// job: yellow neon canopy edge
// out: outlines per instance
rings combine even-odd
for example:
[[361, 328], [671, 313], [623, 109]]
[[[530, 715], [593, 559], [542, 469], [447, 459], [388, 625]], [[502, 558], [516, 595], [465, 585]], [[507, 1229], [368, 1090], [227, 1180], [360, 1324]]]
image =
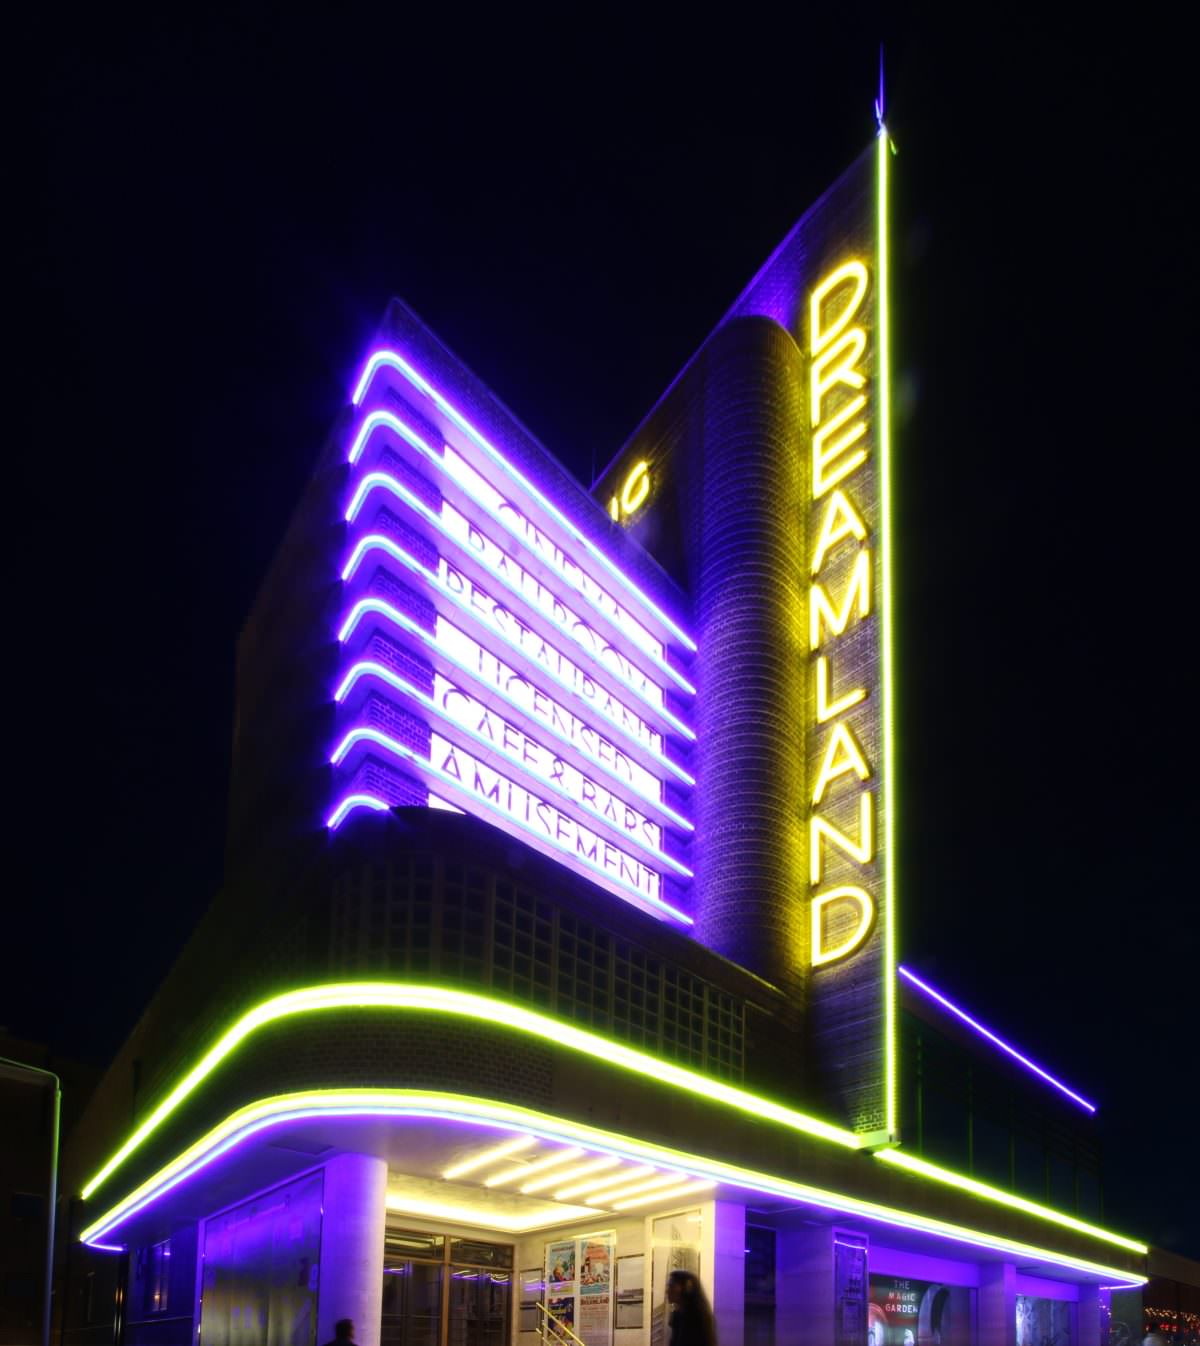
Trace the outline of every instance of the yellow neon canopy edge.
[[925, 1216], [911, 1214], [859, 1198], [844, 1195], [609, 1132], [514, 1105], [442, 1092], [399, 1089], [313, 1090], [261, 1100], [237, 1110], [80, 1233], [81, 1242], [97, 1236], [136, 1206], [148, 1204], [159, 1189], [219, 1147], [230, 1148], [240, 1137], [267, 1126], [273, 1118], [292, 1113], [303, 1115], [350, 1115], [389, 1111], [399, 1115], [434, 1116], [489, 1123], [510, 1130], [531, 1131], [553, 1140], [579, 1142], [626, 1158], [682, 1167], [699, 1176], [796, 1199], [926, 1232], [1119, 1280], [1145, 1282], [1145, 1276]]
[[548, 1016], [490, 997], [445, 988], [399, 983], [339, 983], [301, 989], [269, 999], [241, 1017], [174, 1088], [86, 1184], [81, 1194], [86, 1200], [214, 1070], [255, 1029], [289, 1015], [326, 1009], [377, 1008], [428, 1010], [461, 1015], [548, 1038], [557, 1044], [701, 1095], [737, 1109], [851, 1149], [863, 1148], [863, 1141], [853, 1132]]

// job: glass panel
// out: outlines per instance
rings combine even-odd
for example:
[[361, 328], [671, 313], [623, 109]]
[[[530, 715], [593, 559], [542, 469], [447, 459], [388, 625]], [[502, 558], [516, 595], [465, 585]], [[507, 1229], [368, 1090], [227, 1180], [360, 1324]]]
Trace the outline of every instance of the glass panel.
[[440, 1327], [443, 1266], [398, 1258], [391, 1251], [389, 1246], [384, 1273], [381, 1337], [381, 1346], [440, 1346]]
[[481, 1266], [511, 1268], [513, 1259], [513, 1249], [511, 1245], [500, 1245], [470, 1240], [455, 1239], [451, 1241], [451, 1262]]
[[507, 1346], [512, 1284], [510, 1273], [451, 1267], [448, 1346]]
[[393, 1254], [401, 1259], [411, 1257], [442, 1261], [445, 1241], [444, 1236], [395, 1228], [389, 1225], [386, 1230], [385, 1239], [385, 1265], [389, 1265], [386, 1258]]

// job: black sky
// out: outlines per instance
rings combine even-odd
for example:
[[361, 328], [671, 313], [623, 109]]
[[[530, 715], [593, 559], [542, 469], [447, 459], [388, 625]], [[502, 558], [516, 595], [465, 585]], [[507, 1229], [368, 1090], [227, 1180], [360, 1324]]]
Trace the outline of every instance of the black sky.
[[904, 958], [1100, 1103], [1107, 1148], [1107, 1222], [1200, 1257], [1197, 1058], [1196, 513], [1195, 157], [1187, 38], [1154, 10], [1123, 11], [1122, 27], [1016, 25], [990, 13], [958, 26], [857, 13], [812, 26], [804, 11], [732, 7], [665, 18], [594, 11], [418, 20], [413, 12], [243, 10], [235, 19], [54, 12], [14, 35], [21, 105], [10, 204], [20, 411], [10, 443], [10, 927], [0, 1025], [100, 1061], [117, 1048], [219, 882], [237, 630], [388, 296], [400, 294], [581, 478], [603, 465], [800, 213], [871, 138], [878, 39], [887, 41], [889, 121], [900, 150], [895, 163]]

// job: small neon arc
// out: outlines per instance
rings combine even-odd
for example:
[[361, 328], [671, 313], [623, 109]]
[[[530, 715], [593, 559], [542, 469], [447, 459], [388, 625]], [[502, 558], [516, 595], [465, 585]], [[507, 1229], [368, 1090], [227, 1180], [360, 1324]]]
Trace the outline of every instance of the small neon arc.
[[493, 1101], [445, 1093], [401, 1089], [308, 1091], [259, 1101], [236, 1111], [85, 1229], [79, 1238], [92, 1244], [255, 1133], [290, 1121], [320, 1117], [379, 1116], [443, 1120], [485, 1125], [553, 1143], [579, 1146], [624, 1160], [683, 1170], [687, 1177], [726, 1184], [966, 1244], [1119, 1281], [1130, 1286], [1145, 1284], [1146, 1277], [925, 1216], [910, 1214], [883, 1205], [602, 1130], [576, 1122]]
[[[640, 752], [646, 753], [689, 784], [695, 784], [694, 778], [659, 750], [637, 739], [617, 720], [599, 707], [587, 702], [563, 679], [545, 669], [540, 669], [541, 676], [554, 683], [573, 698], [581, 700], [586, 709], [613, 726], [634, 749], [634, 757]], [[337, 633], [339, 642], [346, 643], [363, 617], [371, 612], [384, 617], [393, 624], [420, 632], [420, 628], [385, 600], [372, 597], [359, 600], [350, 610]], [[525, 666], [530, 662], [527, 655], [511, 639], [497, 634], [496, 638], [503, 641], [518, 654], [520, 663]], [[470, 611], [464, 604], [457, 605], [470, 615]], [[487, 649], [486, 642], [475, 642]]]
[[[616, 783], [620, 790], [629, 790], [642, 804], [647, 804], [671, 823], [688, 833], [696, 831], [694, 824], [658, 799], [645, 793], [629, 780], [624, 780], [607, 764], [556, 730], [551, 723], [537, 722], [539, 732], [546, 732], [579, 755]], [[349, 669], [333, 698], [340, 704], [362, 677], [375, 677], [401, 693], [414, 690], [411, 685], [389, 668], [374, 661], [366, 660], [355, 664]], [[474, 681], [472, 671], [442, 651], [441, 657]], [[516, 710], [522, 709], [497, 688], [492, 690]]]
[[1097, 1107], [1074, 1091], [989, 1029], [906, 967], [901, 965], [898, 969], [899, 975], [958, 1019], [1013, 1059], [1090, 1113], [1096, 1113]]
[[388, 811], [393, 806], [379, 797], [366, 793], [359, 792], [347, 795], [340, 800], [326, 821], [327, 829], [336, 830], [350, 813], [359, 808], [365, 808], [375, 811]]
[[[439, 515], [394, 477], [384, 471], [376, 470], [365, 474], [358, 484], [345, 513], [345, 520], [351, 524], [355, 521], [366, 499], [373, 490], [382, 489], [409, 506], [458, 549], [462, 550], [461, 542], [444, 523]], [[648, 659], [661, 671], [665, 673], [684, 691], [691, 695], [695, 694], [695, 687], [679, 670], [662, 658], [631, 640], [630, 645]], [[620, 628], [602, 608], [591, 602], [581, 590], [573, 588], [572, 592], [585, 600], [600, 617], [612, 624], [615, 631], [620, 632]], [[520, 541], [519, 534], [502, 520], [489, 513], [510, 535]], [[347, 579], [357, 561], [355, 556], [343, 571], [343, 579]], [[509, 590], [522, 597], [513, 585], [508, 585]], [[554, 593], [550, 586], [544, 585], [548, 592]]]
[[233, 1051], [260, 1027], [295, 1014], [341, 1009], [368, 1008], [439, 1012], [498, 1025], [556, 1043], [580, 1054], [674, 1086], [743, 1112], [850, 1149], [862, 1149], [863, 1141], [852, 1132], [658, 1058], [551, 1017], [490, 997], [436, 986], [381, 982], [325, 984], [301, 989], [269, 999], [243, 1015], [196, 1064], [83, 1187], [81, 1194], [85, 1200], [130, 1157]]
[[513, 480], [562, 528], [608, 570], [610, 574], [693, 653], [698, 647], [690, 636], [660, 608], [593, 542], [507, 459], [396, 351], [379, 350], [369, 357], [351, 400], [355, 406], [360, 405], [377, 371], [385, 366], [395, 369], [410, 383], [432, 400], [442, 413]]
[[[600, 684], [608, 676], [644, 704], [650, 714], [663, 717], [693, 742], [695, 733], [666, 710], [664, 689], [660, 687], [646, 674], [646, 680], [665, 700], [661, 703], [645, 693], [631, 680], [602, 661], [586, 642], [563, 628], [557, 628], [555, 640], [565, 636], [572, 649], [577, 649], [601, 671]], [[392, 538], [386, 535], [374, 533], [360, 536], [341, 572], [342, 581], [348, 581], [354, 576], [366, 555], [372, 551], [381, 551], [408, 569], [429, 580], [449, 597], [455, 597], [445, 590], [439, 576], [426, 568]], [[530, 604], [515, 585], [489, 571], [489, 583], [497, 586], [517, 603], [535, 613], [553, 628], [554, 624]], [[638, 667], [621, 652], [632, 669]], [[459, 544], [453, 537], [449, 538], [457, 548]]]
[[[657, 863], [666, 865], [685, 878], [693, 878], [695, 873], [690, 868], [658, 847], [623, 832], [604, 817], [600, 811], [579, 800], [554, 782], [531, 776], [539, 791], [549, 791], [569, 805], [569, 811], [579, 808], [588, 818], [588, 826], [598, 825], [613, 832], [623, 845], [634, 846], [648, 855]], [[388, 752], [403, 758], [414, 757], [412, 751], [389, 736], [371, 726], [364, 725], [355, 727], [348, 731], [330, 757], [331, 764], [339, 765], [358, 742], [374, 743]], [[454, 721], [440, 720], [454, 732], [460, 732], [495, 755], [502, 756], [520, 771], [520, 759], [497, 746], [485, 737]], [[433, 714], [441, 717], [433, 700], [411, 688], [409, 694]]]

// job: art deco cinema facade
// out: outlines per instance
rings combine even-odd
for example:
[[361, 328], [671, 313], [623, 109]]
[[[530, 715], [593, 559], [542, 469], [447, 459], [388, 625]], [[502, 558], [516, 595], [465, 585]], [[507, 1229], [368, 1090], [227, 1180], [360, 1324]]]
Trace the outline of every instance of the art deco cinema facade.
[[[576, 482], [400, 302], [393, 302], [265, 583], [241, 641], [227, 883], [107, 1076], [68, 1152], [68, 1181], [80, 1196], [63, 1340], [133, 1342], [318, 1342], [352, 1316], [363, 1344], [533, 1346], [538, 1335], [589, 1346], [660, 1346], [664, 1279], [672, 1266], [694, 1267], [712, 1292], [722, 1346], [1032, 1343], [1035, 1336], [1100, 1346], [1110, 1290], [1143, 1282], [1146, 1247], [1104, 1228], [1089, 1195], [1095, 1166], [1089, 1102], [897, 964], [890, 604], [889, 392], [886, 132], [801, 220], [589, 492]], [[956, 1164], [953, 1144], [959, 1079], [968, 1079], [968, 1150]], [[1031, 1179], [1021, 1157], [1032, 1134], [1043, 1162]]]

